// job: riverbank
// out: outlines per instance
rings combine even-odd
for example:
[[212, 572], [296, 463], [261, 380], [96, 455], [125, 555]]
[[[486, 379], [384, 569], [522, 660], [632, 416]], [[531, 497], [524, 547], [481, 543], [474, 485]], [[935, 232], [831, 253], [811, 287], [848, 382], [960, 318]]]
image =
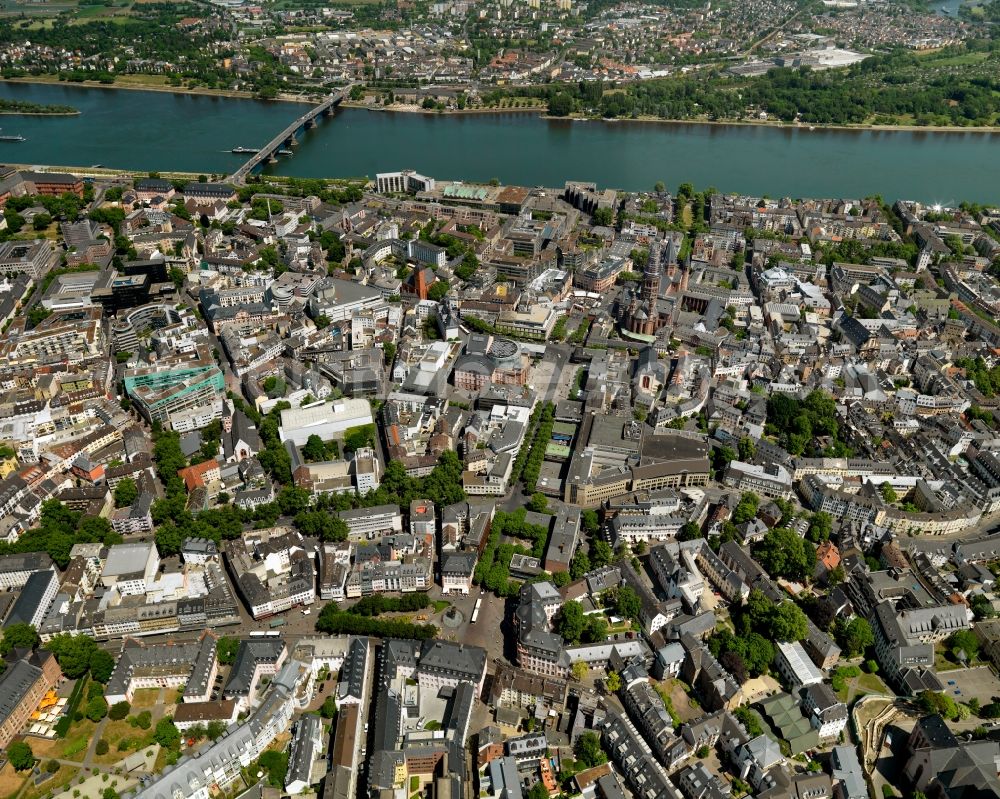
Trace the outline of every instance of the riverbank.
[[432, 116], [471, 116], [514, 113], [519, 114], [529, 113], [542, 116], [545, 112], [545, 107], [505, 108], [485, 108], [481, 107], [461, 109], [426, 109], [419, 105], [401, 104], [395, 104], [391, 106], [377, 105], [370, 105], [363, 102], [345, 100], [341, 103], [342, 107], [378, 112], [427, 115]]
[[249, 92], [225, 89], [212, 89], [205, 87], [188, 88], [144, 83], [127, 84], [121, 83], [107, 84], [96, 81], [86, 81], [80, 82], [59, 80], [57, 76], [32, 76], [13, 78], [0, 78], [0, 82], [15, 84], [26, 84], [49, 85], [116, 90], [157, 92], [179, 95], [214, 97], [236, 99], [255, 100], [259, 102], [283, 102], [316, 105], [313, 100], [296, 95], [279, 95], [274, 98], [262, 99]]
[[1000, 134], [1000, 125], [975, 127], [868, 124], [855, 125], [812, 123], [789, 123], [779, 120], [753, 120], [666, 119], [654, 116], [641, 116], [633, 118], [608, 118], [574, 114], [566, 116], [551, 116], [544, 106], [513, 108], [508, 107], [487, 108], [481, 107], [462, 109], [426, 109], [419, 105], [395, 104], [390, 106], [372, 105], [362, 102], [345, 100], [341, 106], [371, 111], [436, 116], [458, 116], [500, 114], [534, 114], [547, 121], [596, 122], [614, 124], [641, 123], [650, 124], [731, 127], [739, 126], [768, 128], [780, 130], [813, 130], [859, 132], [871, 131], [883, 132], [974, 133]]
[[52, 112], [36, 112], [22, 111], [0, 110], [0, 116], [24, 116], [47, 117], [79, 116], [81, 112], [77, 110], [72, 111]]
[[[81, 166], [46, 164], [46, 165], [19, 163], [7, 161], [5, 165], [16, 170], [46, 173], [69, 173], [85, 178], [141, 179], [149, 177], [149, 171], [123, 169], [101, 166]], [[205, 173], [178, 171], [160, 171], [155, 173], [165, 179], [173, 179], [195, 181]]]
[[631, 123], [657, 123], [671, 125], [699, 125], [706, 126], [767, 128], [777, 130], [790, 130], [852, 132], [959, 133], [972, 133], [995, 134], [1000, 133], [1000, 126], [995, 125], [991, 126], [966, 127], [960, 126], [936, 126], [869, 124], [852, 125], [797, 122], [793, 123], [771, 120], [717, 120], [695, 119], [667, 119], [651, 116], [642, 116], [634, 118], [607, 118], [578, 115], [563, 117], [557, 117], [544, 114], [541, 118], [549, 120], [589, 121], [624, 124]]

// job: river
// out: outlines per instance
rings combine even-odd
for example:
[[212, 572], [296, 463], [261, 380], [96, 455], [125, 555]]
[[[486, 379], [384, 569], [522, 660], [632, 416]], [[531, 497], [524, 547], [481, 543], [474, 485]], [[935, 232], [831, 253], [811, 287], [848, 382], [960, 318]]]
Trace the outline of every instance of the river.
[[[1000, 202], [1000, 134], [967, 132], [812, 130], [755, 126], [546, 120], [530, 114], [432, 115], [344, 109], [305, 135], [295, 154], [271, 168], [278, 174], [311, 177], [373, 176], [376, 172], [410, 168], [441, 179], [498, 180], [511, 184], [561, 186], [565, 180], [590, 180], [605, 188], [647, 189], [660, 179], [672, 188], [683, 182], [726, 190], [782, 196], [856, 197], [875, 193], [930, 202]], [[235, 146], [261, 146], [300, 112], [296, 104], [168, 93], [82, 87], [73, 85], [0, 83], [0, 97], [75, 106], [82, 114], [63, 117], [0, 116], [4, 134], [22, 134], [27, 142], [0, 144], [0, 161], [75, 166], [103, 165], [120, 169], [230, 173], [245, 159], [227, 152]]]

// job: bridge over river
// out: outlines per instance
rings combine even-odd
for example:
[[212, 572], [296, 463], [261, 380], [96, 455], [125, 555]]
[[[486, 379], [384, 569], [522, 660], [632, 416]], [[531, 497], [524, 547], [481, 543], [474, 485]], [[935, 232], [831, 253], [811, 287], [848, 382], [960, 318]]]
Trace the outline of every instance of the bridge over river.
[[260, 149], [254, 155], [229, 177], [229, 181], [236, 184], [242, 184], [248, 176], [262, 169], [264, 165], [277, 162], [277, 156], [281, 150], [296, 145], [299, 137], [307, 130], [316, 127], [319, 116], [333, 116], [336, 107], [348, 96], [352, 87], [348, 86], [336, 91], [306, 113], [298, 117]]

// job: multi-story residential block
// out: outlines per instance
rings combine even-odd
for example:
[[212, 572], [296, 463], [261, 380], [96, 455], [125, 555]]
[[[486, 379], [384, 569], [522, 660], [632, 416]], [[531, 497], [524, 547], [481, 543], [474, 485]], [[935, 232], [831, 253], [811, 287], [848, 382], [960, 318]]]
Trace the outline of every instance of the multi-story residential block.
[[307, 552], [301, 534], [282, 528], [260, 531], [229, 543], [226, 550], [226, 562], [237, 591], [254, 618], [261, 618], [285, 611], [300, 604], [312, 604], [315, 600], [315, 571], [310, 553]]
[[744, 492], [752, 492], [762, 496], [787, 500], [791, 498], [793, 491], [791, 474], [779, 464], [770, 464], [762, 466], [735, 460], [730, 462], [725, 475], [725, 484]]
[[210, 799], [216, 790], [229, 788], [239, 779], [242, 773], [288, 726], [294, 711], [301, 708], [300, 687], [310, 671], [305, 665], [290, 660], [272, 679], [266, 696], [261, 704], [246, 720], [194, 756], [184, 757], [176, 766], [130, 794], [128, 799], [175, 799], [178, 795], [188, 799]]
[[252, 638], [241, 640], [239, 648], [228, 678], [221, 693], [225, 699], [235, 699], [239, 705], [242, 712], [255, 704], [257, 688], [262, 678], [276, 674], [285, 662], [288, 654], [285, 642], [279, 638]]
[[557, 677], [565, 677], [568, 673], [570, 662], [563, 645], [562, 638], [551, 630], [552, 620], [562, 604], [561, 597], [552, 582], [526, 583], [521, 589], [519, 604], [515, 612], [515, 623], [517, 631], [517, 665], [530, 672]]
[[57, 687], [62, 678], [62, 673], [54, 655], [46, 649], [33, 650], [13, 649], [4, 657], [6, 667], [0, 679], [0, 746], [6, 748], [29, 720], [45, 694], [51, 689]]
[[37, 630], [51, 607], [60, 586], [59, 578], [54, 570], [40, 570], [31, 574], [28, 578], [13, 604], [2, 626], [8, 627], [14, 624], [29, 624]]
[[401, 510], [398, 505], [384, 505], [373, 507], [339, 512], [339, 516], [348, 526], [350, 533], [351, 540], [358, 540], [371, 539], [379, 535], [399, 532], [403, 531], [403, 519]]
[[131, 639], [126, 640], [114, 670], [105, 688], [105, 696], [109, 704], [133, 701], [135, 691], [140, 689], [185, 686], [183, 702], [206, 702], [210, 700], [218, 670], [215, 637], [206, 632], [199, 642], [145, 645]]
[[[0, 556], [0, 589], [7, 591], [23, 588], [30, 576], [39, 571], [50, 571], [55, 568], [48, 553], [38, 552], [31, 553], [15, 554]], [[6, 510], [0, 505], [0, 515], [5, 515], [11, 511]], [[0, 500], [3, 495], [3, 487], [6, 483], [0, 483]], [[25, 485], [19, 476], [16, 480]]]
[[58, 255], [50, 241], [43, 239], [32, 241], [7, 241], [0, 244], [0, 274], [7, 276], [23, 273], [38, 281], [58, 262]]
[[846, 727], [848, 716], [847, 706], [839, 700], [828, 685], [824, 683], [817, 683], [808, 686], [802, 693], [802, 707], [810, 721], [811, 725], [818, 731], [821, 740], [826, 740], [838, 737]]

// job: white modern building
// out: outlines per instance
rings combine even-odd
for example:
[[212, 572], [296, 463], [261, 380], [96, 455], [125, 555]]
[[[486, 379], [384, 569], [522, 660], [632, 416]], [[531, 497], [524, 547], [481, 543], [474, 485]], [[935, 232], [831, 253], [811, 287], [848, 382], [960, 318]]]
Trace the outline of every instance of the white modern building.
[[799, 642], [778, 642], [775, 658], [775, 665], [779, 673], [793, 692], [803, 687], [821, 683], [823, 679], [823, 674], [815, 665]]
[[101, 584], [107, 588], [115, 588], [121, 596], [145, 594], [148, 586], [155, 581], [161, 562], [154, 542], [138, 542], [118, 544], [110, 547], [101, 575]]
[[351, 428], [374, 423], [370, 403], [364, 399], [343, 398], [332, 403], [317, 403], [300, 408], [282, 410], [279, 431], [282, 442], [289, 441], [300, 447], [305, 445], [311, 435], [316, 435], [325, 441], [342, 437], [345, 432]]

